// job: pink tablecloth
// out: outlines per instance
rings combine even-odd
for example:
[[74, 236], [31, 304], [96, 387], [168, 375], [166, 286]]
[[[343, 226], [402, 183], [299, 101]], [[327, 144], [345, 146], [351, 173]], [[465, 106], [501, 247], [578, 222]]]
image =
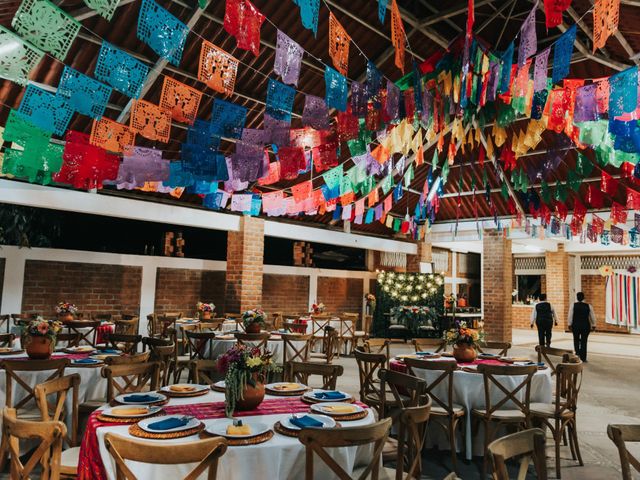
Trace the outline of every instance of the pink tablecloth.
[[105, 343], [105, 337], [106, 335], [114, 332], [115, 328], [114, 324], [103, 324], [96, 328], [96, 343], [97, 345]]

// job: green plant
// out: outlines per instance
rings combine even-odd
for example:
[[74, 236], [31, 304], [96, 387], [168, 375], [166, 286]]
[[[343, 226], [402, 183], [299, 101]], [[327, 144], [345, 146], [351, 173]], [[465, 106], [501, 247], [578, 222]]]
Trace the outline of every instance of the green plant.
[[7, 204], [0, 204], [0, 245], [15, 245], [21, 247], [50, 247], [53, 243], [60, 235], [60, 216], [57, 212], [29, 207], [19, 206]]

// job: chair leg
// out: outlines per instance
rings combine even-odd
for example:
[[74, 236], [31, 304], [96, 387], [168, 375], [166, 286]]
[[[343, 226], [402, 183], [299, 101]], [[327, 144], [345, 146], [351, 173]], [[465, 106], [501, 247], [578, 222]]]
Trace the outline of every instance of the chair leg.
[[581, 456], [578, 439], [576, 426], [575, 422], [575, 418], [569, 425], [569, 435], [572, 435], [575, 447], [576, 452], [580, 466], [584, 466], [584, 463]]
[[457, 471], [457, 462], [456, 439], [456, 422], [454, 417], [449, 417], [449, 427], [448, 431], [450, 440], [451, 458], [452, 467], [452, 471], [455, 472]]
[[560, 449], [562, 437], [561, 433], [557, 427], [559, 426], [556, 423], [556, 429], [553, 433], [555, 452], [555, 463], [556, 475], [557, 479], [561, 479], [560, 454]]
[[563, 427], [563, 436], [565, 439], [565, 441], [568, 437], [568, 441], [572, 457], [573, 460], [577, 460], [577, 456], [574, 443], [573, 438], [571, 435], [567, 435], [567, 431], [570, 426], [568, 423], [565, 423]]

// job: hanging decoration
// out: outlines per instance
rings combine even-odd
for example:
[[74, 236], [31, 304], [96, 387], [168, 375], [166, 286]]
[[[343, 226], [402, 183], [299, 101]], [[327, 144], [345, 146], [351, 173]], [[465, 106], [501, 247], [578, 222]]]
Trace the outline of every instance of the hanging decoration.
[[604, 47], [608, 38], [618, 30], [619, 14], [620, 0], [595, 0], [593, 14], [593, 52], [600, 48]]
[[137, 34], [138, 39], [146, 43], [154, 52], [174, 65], [179, 66], [189, 29], [186, 25], [153, 0], [142, 0], [138, 19]]
[[392, 0], [391, 17], [391, 36], [392, 44], [395, 50], [395, 58], [394, 60], [395, 66], [399, 68], [403, 74], [405, 70], [404, 65], [405, 47], [406, 37], [402, 19], [396, 0]]
[[325, 84], [326, 92], [325, 97], [326, 105], [331, 108], [334, 108], [342, 112], [346, 111], [347, 107], [348, 90], [346, 78], [338, 72], [330, 67], [326, 66], [325, 69]]
[[518, 66], [524, 65], [527, 59], [534, 55], [536, 53], [537, 45], [537, 40], [535, 16], [538, 6], [538, 1], [536, 0], [530, 12], [526, 18], [520, 30], [520, 41], [518, 51]]
[[86, 5], [108, 21], [112, 19], [113, 15], [118, 7], [120, 0], [83, 0]]
[[571, 4], [571, 0], [544, 0], [545, 22], [547, 29], [555, 27], [562, 24], [562, 16], [563, 12], [569, 8]]
[[227, 96], [231, 95], [234, 91], [239, 61], [222, 49], [203, 39], [201, 46], [198, 71], [198, 79], [205, 83], [214, 90]]
[[614, 273], [612, 268], [611, 274], [607, 275], [605, 291], [605, 319], [606, 323], [629, 328], [637, 328], [640, 324], [640, 278], [636, 275], [630, 275]]
[[12, 32], [0, 25], [0, 77], [11, 81], [23, 86], [27, 84], [29, 75], [35, 66], [42, 60], [44, 53], [38, 49], [26, 43]]
[[296, 90], [294, 88], [277, 81], [270, 78], [268, 82], [266, 107], [265, 112], [273, 118], [289, 122], [291, 121], [291, 114], [295, 97]]
[[317, 34], [317, 30], [320, 4], [320, 0], [293, 0], [294, 4], [298, 5], [300, 9], [300, 15], [303, 27], [307, 29], [312, 30], [315, 37]]
[[325, 100], [319, 97], [310, 95], [306, 95], [302, 119], [302, 126], [309, 126], [317, 130], [324, 130], [328, 129], [330, 125], [329, 118], [329, 112]]
[[236, 38], [238, 48], [251, 51], [255, 56], [259, 56], [260, 44], [260, 29], [266, 17], [248, 0], [226, 0], [226, 4], [224, 20], [224, 28], [228, 33]]
[[384, 25], [384, 24], [386, 13], [388, 2], [388, 0], [378, 0], [378, 16], [380, 23]]
[[[116, 179], [120, 160], [116, 155], [107, 154], [105, 150], [90, 142], [90, 135], [70, 130], [66, 133], [63, 157], [63, 163], [59, 172], [53, 175], [53, 181], [72, 185], [76, 188], [83, 189], [102, 188], [103, 181]], [[97, 122], [94, 120], [94, 129]]]
[[240, 139], [246, 120], [247, 108], [219, 99], [214, 99], [213, 110], [211, 118], [211, 133], [223, 137]]
[[48, 132], [61, 136], [66, 132], [69, 123], [74, 112], [65, 98], [56, 95], [29, 83], [25, 91], [18, 110], [20, 114], [34, 125]]
[[130, 119], [130, 130], [150, 140], [157, 140], [166, 143], [169, 141], [171, 125], [171, 114], [169, 110], [166, 110], [150, 102], [142, 100], [136, 100], [133, 104]]
[[548, 59], [550, 52], [550, 48], [548, 48], [539, 53], [535, 58], [534, 83], [534, 92], [538, 92], [546, 89], [547, 85], [547, 75]]
[[112, 92], [112, 88], [65, 65], [57, 90], [57, 96], [65, 98], [71, 108], [80, 113], [95, 119], [100, 118], [104, 113], [108, 101]]
[[105, 41], [103, 41], [98, 57], [94, 72], [97, 79], [108, 84], [118, 91], [132, 98], [139, 98], [141, 94], [142, 88], [149, 72], [150, 68], [130, 55]]
[[287, 84], [297, 86], [301, 67], [303, 53], [304, 51], [301, 46], [279, 30], [277, 32], [277, 41], [274, 66], [274, 72], [281, 77], [282, 81]]
[[552, 74], [552, 81], [554, 84], [558, 83], [568, 75], [570, 66], [570, 62], [573, 52], [573, 48], [576, 37], [576, 25], [573, 25], [563, 33], [559, 40], [554, 44], [554, 54]]
[[338, 72], [347, 77], [349, 58], [349, 50], [351, 38], [332, 12], [330, 12], [329, 19], [329, 54], [332, 60], [334, 66]]
[[125, 189], [129, 190], [144, 187], [146, 182], [162, 182], [169, 179], [169, 160], [162, 159], [162, 151], [157, 149], [141, 147], [126, 147], [123, 154], [123, 160], [119, 167], [117, 177], [114, 181], [118, 189]]
[[135, 132], [128, 127], [112, 120], [102, 117], [101, 119], [93, 121], [91, 133], [89, 142], [93, 145], [115, 153], [122, 153], [126, 147], [134, 145], [135, 136]]
[[180, 82], [170, 77], [165, 76], [161, 93], [159, 107], [170, 112], [171, 118], [181, 123], [193, 124], [196, 119], [203, 92]]
[[620, 116], [628, 112], [634, 112], [637, 107], [638, 66], [634, 66], [612, 76], [609, 79], [610, 92], [608, 112], [610, 121], [616, 117]]

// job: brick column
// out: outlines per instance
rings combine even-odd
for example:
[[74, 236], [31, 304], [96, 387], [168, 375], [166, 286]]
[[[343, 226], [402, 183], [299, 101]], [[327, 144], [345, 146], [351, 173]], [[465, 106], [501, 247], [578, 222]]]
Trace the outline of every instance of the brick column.
[[512, 336], [511, 297], [513, 272], [512, 271], [512, 263], [511, 240], [504, 238], [500, 231], [486, 230], [483, 236], [482, 283], [484, 310], [484, 324], [487, 340], [511, 342]]
[[431, 238], [430, 234], [426, 234], [424, 240], [417, 243], [417, 255], [407, 255], [407, 266], [406, 271], [412, 273], [420, 273], [420, 262], [428, 263], [432, 263], [432, 247]]
[[545, 252], [546, 268], [546, 289], [547, 299], [553, 307], [558, 317], [559, 327], [564, 330], [566, 327], [569, 304], [569, 270], [568, 266], [569, 260], [563, 244], [559, 242], [557, 252]]
[[239, 313], [249, 309], [261, 307], [262, 301], [263, 268], [264, 248], [264, 219], [243, 216], [240, 222], [240, 230], [236, 232], [228, 232], [227, 249], [227, 261], [225, 299], [225, 313]]

